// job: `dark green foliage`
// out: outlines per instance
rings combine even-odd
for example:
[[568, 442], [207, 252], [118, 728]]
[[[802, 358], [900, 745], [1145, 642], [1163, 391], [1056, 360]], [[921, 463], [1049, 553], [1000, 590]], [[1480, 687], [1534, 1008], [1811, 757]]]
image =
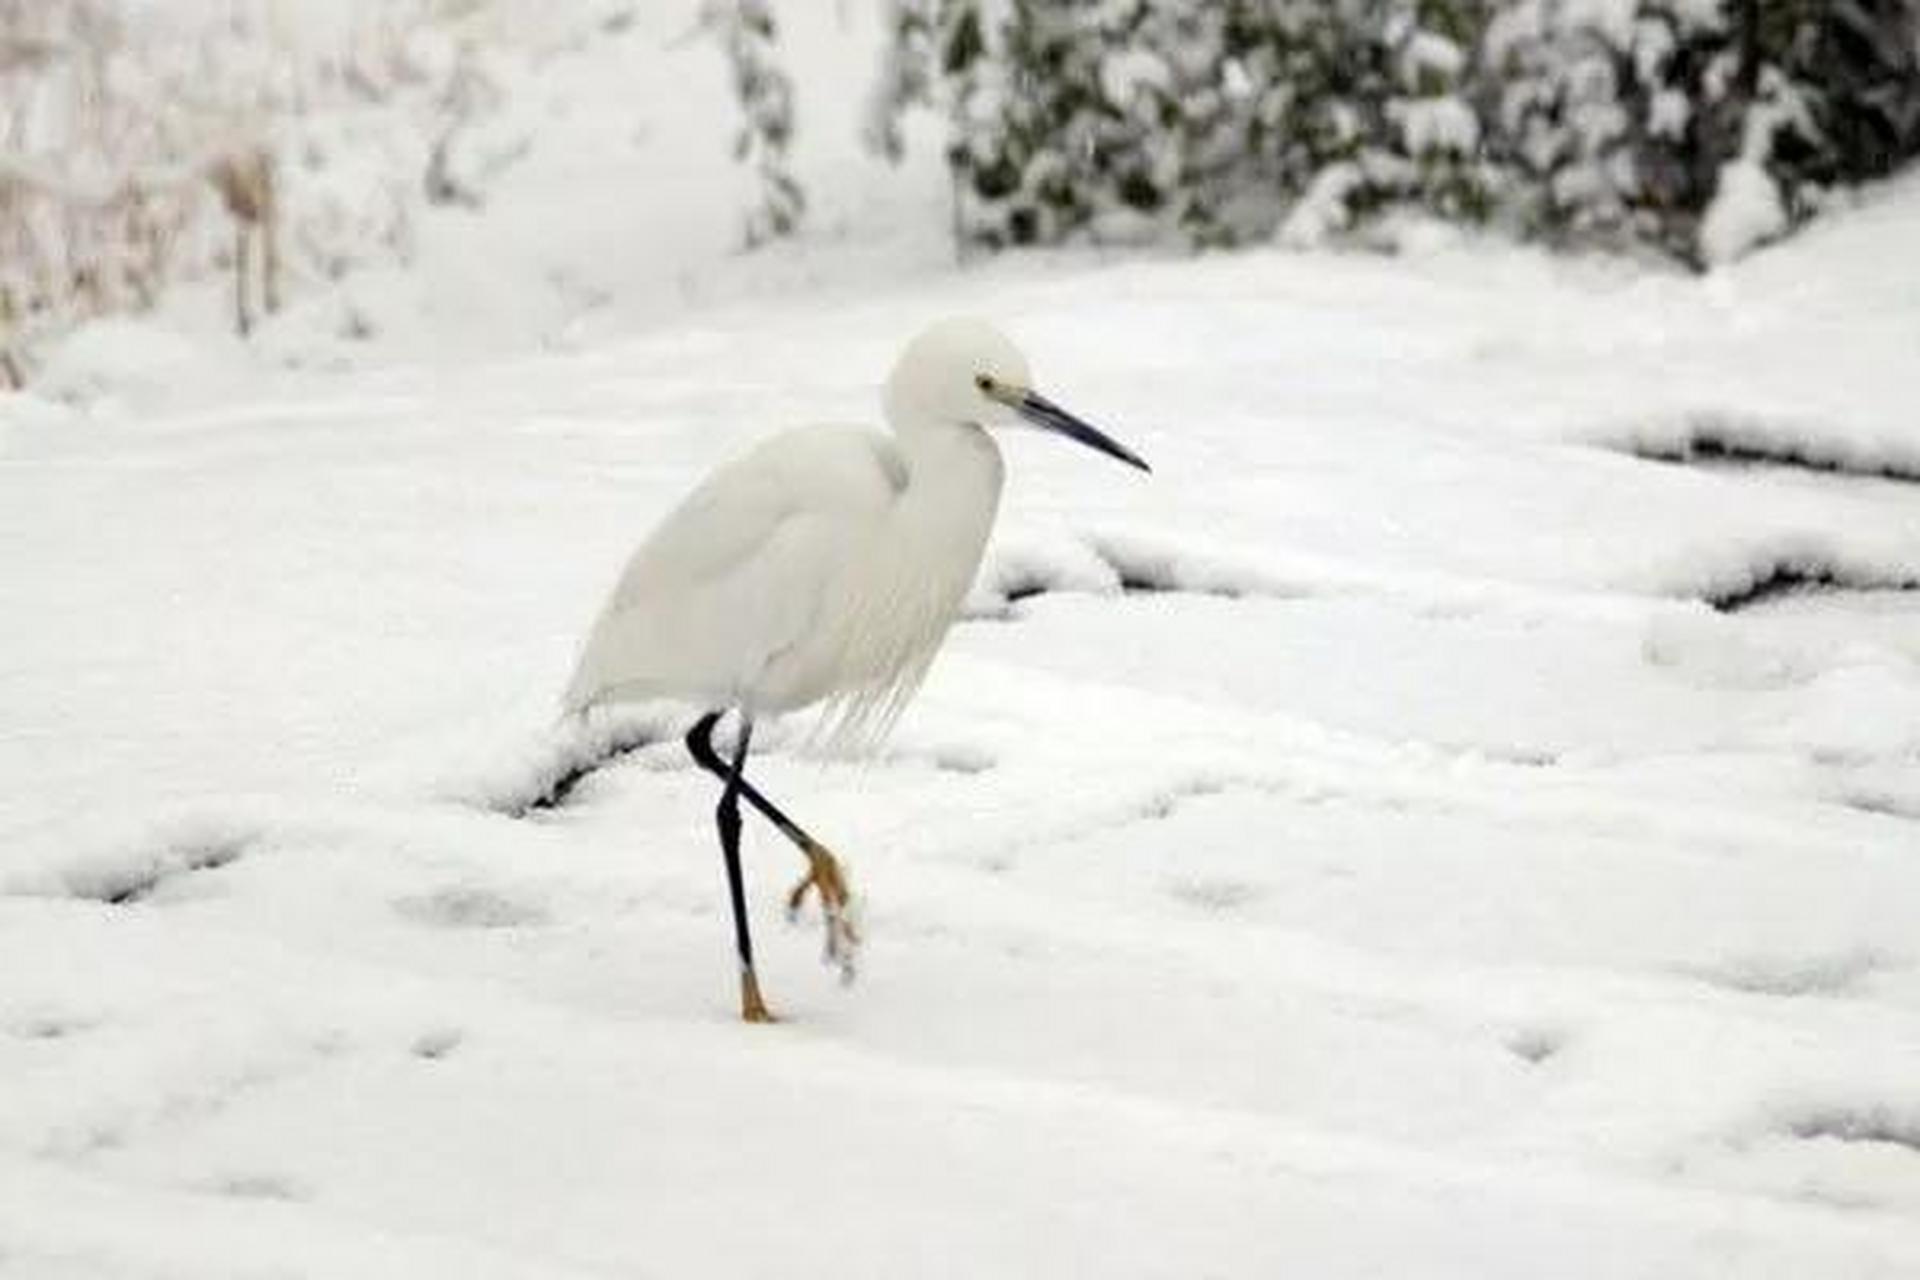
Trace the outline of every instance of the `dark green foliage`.
[[1786, 161], [1810, 182], [1844, 182], [1885, 175], [1920, 152], [1920, 3], [1909, 0], [1782, 0], [1767, 6], [1771, 14], [1769, 48], [1778, 48], [1790, 75], [1811, 90], [1813, 122], [1820, 137]]
[[[1466, 217], [1484, 204], [1473, 162], [1476, 138], [1460, 141], [1457, 127], [1468, 114], [1440, 110], [1469, 59], [1444, 32], [1469, 28], [1476, 4], [1435, 0], [1231, 0], [1205, 5], [1182, 0], [1057, 0], [1013, 5], [1001, 24], [987, 31], [976, 6], [964, 5], [945, 62], [953, 137], [949, 152], [962, 202], [961, 224], [969, 236], [990, 245], [1057, 238], [1084, 230], [1104, 239], [1138, 239], [1175, 231], [1199, 243], [1231, 243], [1270, 232], [1287, 206], [1332, 164], [1363, 163], [1367, 193], [1383, 188]], [[1379, 144], [1387, 137], [1401, 140], [1397, 154]]]
[[1009, 0], [896, 0], [895, 64], [910, 50], [916, 71], [884, 80], [877, 118], [889, 121], [907, 103], [933, 103], [947, 114], [960, 235], [990, 247], [1084, 236], [1107, 240], [1177, 237], [1198, 245], [1232, 244], [1274, 233], [1311, 241], [1389, 209], [1413, 206], [1454, 221], [1501, 220], [1527, 233], [1562, 238], [1647, 241], [1694, 261], [1718, 194], [1739, 184], [1749, 211], [1760, 200], [1759, 230], [1715, 232], [1715, 243], [1741, 245], [1769, 232], [1767, 202], [1777, 204], [1780, 229], [1817, 208], [1827, 188], [1887, 173], [1920, 150], [1920, 0], [1622, 0], [1612, 5], [1546, 0]]
[[[1531, 15], [1554, 10], [1540, 0], [1505, 5], [1490, 27], [1481, 93], [1498, 115], [1493, 132], [1496, 162], [1517, 176], [1518, 206], [1529, 228], [1556, 234], [1615, 234], [1650, 241], [1689, 261], [1702, 257], [1701, 231], [1732, 164], [1757, 165], [1775, 188], [1783, 229], [1815, 210], [1827, 188], [1882, 176], [1920, 151], [1920, 21], [1913, 0], [1730, 0], [1706, 7], [1690, 0], [1638, 0], [1630, 27], [1607, 30], [1563, 20], [1515, 41], [1506, 37]], [[1611, 113], [1604, 127], [1581, 127], [1597, 111]]]

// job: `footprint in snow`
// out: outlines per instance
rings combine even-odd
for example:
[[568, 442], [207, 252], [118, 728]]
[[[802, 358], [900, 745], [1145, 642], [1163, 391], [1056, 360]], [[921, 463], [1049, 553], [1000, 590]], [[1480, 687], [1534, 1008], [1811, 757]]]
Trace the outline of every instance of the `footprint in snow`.
[[1902, 795], [1890, 789], [1855, 788], [1837, 797], [1837, 803], [1854, 811], [1885, 817], [1912, 821], [1920, 820], [1920, 795]]
[[964, 744], [948, 744], [932, 748], [927, 755], [935, 767], [941, 771], [971, 775], [985, 773], [995, 768], [998, 762], [992, 753], [980, 747]]
[[1885, 1104], [1842, 1104], [1804, 1110], [1789, 1119], [1785, 1127], [1787, 1134], [1804, 1141], [1830, 1140], [1846, 1143], [1887, 1145], [1920, 1156], [1920, 1102], [1902, 1107]]
[[425, 894], [399, 898], [392, 903], [395, 910], [415, 922], [439, 928], [468, 929], [499, 929], [535, 926], [547, 923], [549, 917], [545, 908], [536, 902], [479, 886], [453, 886]]
[[1223, 877], [1206, 877], [1176, 880], [1169, 885], [1167, 891], [1172, 898], [1188, 906], [1215, 913], [1227, 913], [1240, 910], [1257, 901], [1265, 893], [1259, 886], [1240, 880]]
[[266, 1172], [244, 1172], [220, 1176], [207, 1185], [207, 1189], [218, 1195], [237, 1199], [305, 1202], [312, 1198], [312, 1192], [297, 1180], [284, 1175]]
[[181, 833], [154, 846], [134, 848], [87, 857], [68, 864], [59, 871], [59, 889], [68, 896], [115, 906], [129, 906], [156, 900], [176, 900], [183, 895], [183, 886], [199, 873], [217, 870], [237, 862], [257, 844], [260, 834], [254, 830], [198, 829]]
[[455, 1027], [441, 1027], [425, 1031], [415, 1037], [408, 1049], [413, 1056], [430, 1061], [443, 1059], [449, 1056], [464, 1043], [466, 1036], [462, 1029]]
[[1567, 1034], [1559, 1028], [1545, 1025], [1532, 1025], [1518, 1028], [1504, 1039], [1503, 1044], [1507, 1050], [1530, 1065], [1539, 1065], [1560, 1054], [1567, 1044]]
[[1889, 957], [1871, 949], [1864, 948], [1810, 956], [1746, 956], [1727, 959], [1697, 972], [1695, 976], [1715, 987], [1744, 994], [1792, 997], [1822, 996], [1833, 997], [1848, 995], [1874, 974], [1898, 967]]
[[36, 1041], [52, 1041], [68, 1039], [92, 1030], [98, 1025], [97, 1019], [81, 1014], [52, 1011], [38, 1011], [10, 1018], [4, 1023], [7, 1034], [17, 1039]]

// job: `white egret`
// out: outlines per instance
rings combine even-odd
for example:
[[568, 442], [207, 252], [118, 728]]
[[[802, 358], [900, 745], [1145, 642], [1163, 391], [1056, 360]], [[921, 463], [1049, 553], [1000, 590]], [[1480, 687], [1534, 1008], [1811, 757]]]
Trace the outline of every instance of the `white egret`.
[[[574, 711], [609, 702], [672, 699], [706, 708], [685, 738], [695, 760], [724, 783], [716, 818], [731, 900], [745, 1020], [771, 1021], [755, 975], [739, 854], [741, 798], [758, 810], [807, 857], [810, 870], [788, 898], [796, 911], [810, 889], [819, 892], [827, 922], [827, 955], [849, 975], [857, 937], [846, 880], [834, 855], [745, 780], [745, 765], [754, 718], [827, 702], [841, 740], [873, 742], [919, 685], [974, 578], [998, 504], [1004, 467], [990, 428], [1026, 424], [1056, 432], [1146, 471], [1138, 456], [1033, 390], [1024, 356], [1005, 336], [983, 320], [960, 318], [937, 323], [909, 343], [884, 386], [884, 407], [892, 435], [857, 427], [817, 426], [780, 433], [713, 473], [661, 522], [635, 552], [587, 638], [566, 701]], [[714, 749], [712, 731], [729, 710], [739, 715], [731, 760]]]

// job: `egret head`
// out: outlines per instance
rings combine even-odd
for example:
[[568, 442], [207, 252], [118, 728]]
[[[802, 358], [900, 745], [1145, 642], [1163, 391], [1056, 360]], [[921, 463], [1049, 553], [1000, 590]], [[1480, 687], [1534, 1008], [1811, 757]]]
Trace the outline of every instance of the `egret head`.
[[1135, 454], [1033, 389], [1026, 359], [1007, 337], [984, 320], [963, 317], [940, 321], [913, 338], [897, 362], [885, 387], [885, 409], [896, 432], [936, 426], [1004, 427], [1029, 426], [1060, 434], [1145, 471], [1150, 468]]

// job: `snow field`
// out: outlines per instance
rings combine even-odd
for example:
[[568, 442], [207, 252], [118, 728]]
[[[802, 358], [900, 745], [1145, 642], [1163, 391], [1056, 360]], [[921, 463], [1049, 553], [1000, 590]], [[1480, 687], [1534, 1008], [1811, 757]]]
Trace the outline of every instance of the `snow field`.
[[[926, 244], [866, 236], [851, 180], [844, 231], [746, 262], [633, 256], [612, 301], [533, 347], [498, 317], [550, 252], [614, 255], [585, 200], [566, 237], [516, 252], [553, 189], [533, 177], [474, 230], [470, 260], [498, 259], [485, 299], [432, 292], [462, 264], [425, 262], [382, 295], [385, 339], [340, 350], [286, 319], [287, 370], [202, 344], [135, 378], [80, 359], [104, 393], [0, 409], [0, 1271], [36, 1277], [790, 1275], [1902, 1277], [1920, 1273], [1920, 605], [1911, 384], [1920, 193], [1911, 183], [1704, 282], [1450, 239], [1388, 259], [1274, 253], [1115, 263], [1062, 254], [950, 268]], [[871, 763], [816, 758], [803, 721], [766, 727], [756, 780], [848, 859], [871, 940], [850, 991], [819, 966], [818, 921], [782, 922], [779, 900], [801, 860], [750, 820], [747, 876], [775, 1029], [739, 1027], [709, 781], [677, 745], [684, 718], [640, 710], [570, 727], [552, 720], [576, 641], [631, 542], [711, 464], [789, 422], [872, 418], [875, 385], [905, 334], [949, 311], [988, 312], [1019, 336], [1045, 389], [1152, 460], [1151, 480], [1031, 437], [1008, 440], [1010, 490], [980, 587], [897, 737]]]

